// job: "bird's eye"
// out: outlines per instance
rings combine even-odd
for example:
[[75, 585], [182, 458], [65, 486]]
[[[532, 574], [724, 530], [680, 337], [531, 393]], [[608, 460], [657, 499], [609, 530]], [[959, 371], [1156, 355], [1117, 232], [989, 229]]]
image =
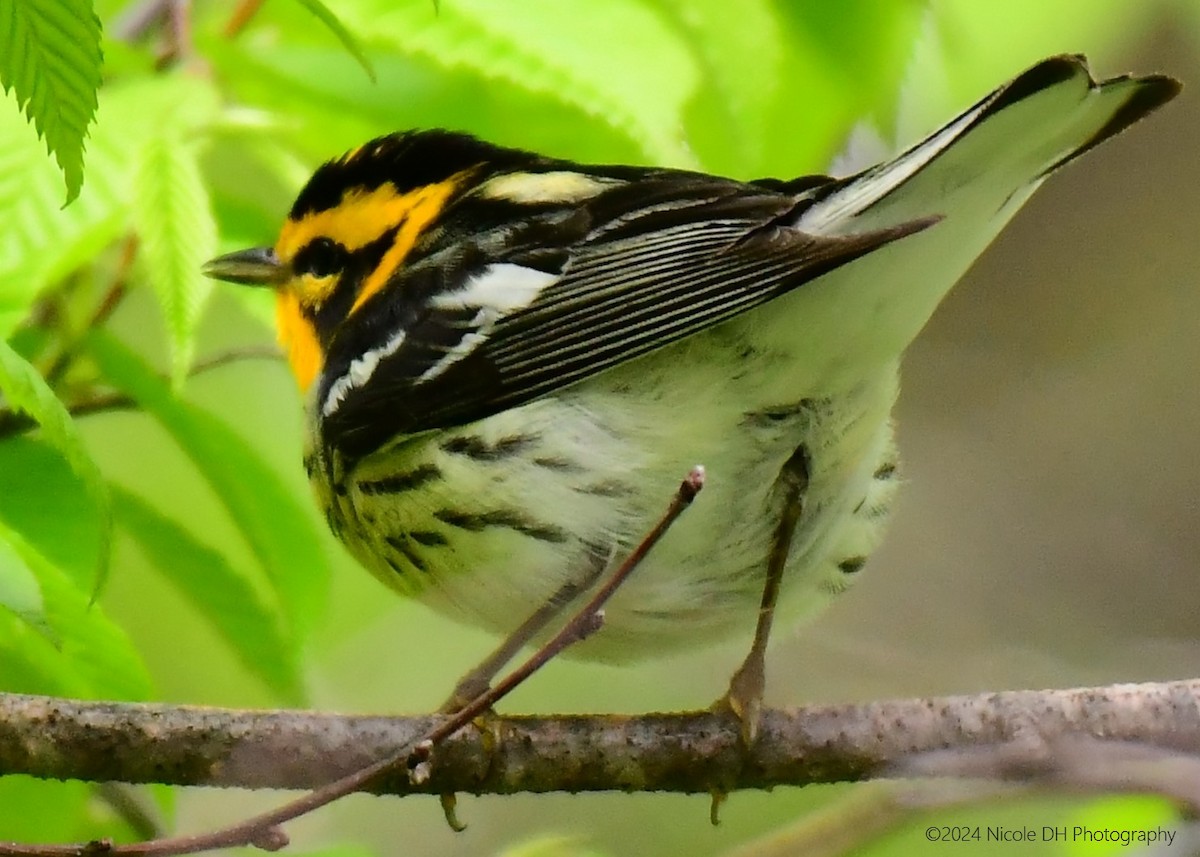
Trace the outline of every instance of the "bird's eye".
[[344, 268], [349, 254], [345, 247], [330, 238], [320, 237], [308, 243], [297, 253], [293, 261], [293, 271], [298, 274], [309, 274], [320, 278], [340, 273]]

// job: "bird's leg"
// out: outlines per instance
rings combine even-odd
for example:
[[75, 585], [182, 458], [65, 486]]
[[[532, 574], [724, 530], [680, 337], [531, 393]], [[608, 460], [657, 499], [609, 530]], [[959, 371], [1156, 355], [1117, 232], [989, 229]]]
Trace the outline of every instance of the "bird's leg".
[[714, 706], [732, 711], [741, 723], [742, 738], [747, 746], [753, 742], [757, 732], [765, 684], [765, 654], [772, 626], [782, 578], [796, 527], [803, 510], [805, 492], [809, 482], [809, 462], [806, 448], [801, 445], [781, 468], [779, 482], [783, 495], [782, 511], [773, 536], [767, 563], [767, 574], [763, 590], [754, 637], [749, 653], [731, 678], [728, 691]]
[[[596, 589], [586, 603], [571, 614], [561, 629], [497, 684], [491, 684], [505, 664], [580, 593], [591, 588], [609, 564], [598, 553], [594, 553], [591, 570], [583, 580], [564, 586], [533, 614], [478, 666], [461, 679], [442, 711], [450, 717], [418, 743], [406, 760], [411, 780], [418, 783], [429, 777], [429, 759], [434, 747], [467, 724], [491, 711], [494, 704], [568, 647], [588, 637], [602, 627], [604, 606], [699, 493], [704, 483], [704, 468], [697, 465], [682, 481], [663, 516], [626, 558]], [[447, 824], [456, 832], [465, 829], [457, 817], [455, 795], [443, 794], [440, 799]], [[465, 696], [475, 690], [475, 696]]]
[[[440, 714], [454, 715], [460, 712], [478, 698], [490, 693], [493, 681], [503, 668], [581, 593], [591, 588], [607, 566], [606, 560], [596, 551], [583, 578], [563, 585], [500, 643], [488, 656], [460, 678], [450, 696], [438, 709]], [[455, 832], [462, 832], [467, 826], [458, 819], [455, 794], [445, 793], [439, 796], [444, 816], [448, 826]], [[475, 727], [486, 739], [489, 733], [489, 719], [493, 716], [490, 705], [473, 719]]]
[[501, 642], [497, 648], [459, 680], [450, 696], [438, 710], [442, 713], [454, 713], [488, 690], [494, 678], [512, 659], [518, 652], [528, 644], [556, 617], [583, 592], [589, 590], [599, 578], [607, 566], [607, 558], [595, 552], [585, 574], [581, 579], [567, 582]]
[[422, 740], [406, 758], [412, 777], [428, 776], [425, 768], [433, 748], [486, 711], [568, 647], [583, 640], [602, 627], [604, 606], [692, 502], [703, 487], [705, 476], [703, 467], [697, 465], [683, 480], [663, 515], [625, 559], [596, 586], [585, 604], [574, 611], [556, 634], [536, 649], [529, 658], [479, 695], [447, 717]]

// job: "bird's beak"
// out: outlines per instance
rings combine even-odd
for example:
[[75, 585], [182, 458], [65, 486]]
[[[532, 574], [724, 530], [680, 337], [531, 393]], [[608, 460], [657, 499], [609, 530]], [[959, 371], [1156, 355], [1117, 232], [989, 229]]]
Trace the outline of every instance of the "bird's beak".
[[282, 283], [286, 276], [286, 267], [280, 262], [272, 248], [261, 247], [243, 250], [220, 256], [206, 262], [202, 269], [203, 275], [216, 279], [238, 284], [273, 287]]

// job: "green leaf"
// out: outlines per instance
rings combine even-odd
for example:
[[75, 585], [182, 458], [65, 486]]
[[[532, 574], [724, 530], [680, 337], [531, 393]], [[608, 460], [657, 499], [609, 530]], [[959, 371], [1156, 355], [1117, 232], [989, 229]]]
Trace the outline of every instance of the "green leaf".
[[822, 69], [839, 91], [853, 106], [878, 105], [881, 100], [892, 102], [920, 31], [921, 20], [927, 15], [926, 4], [877, 0], [857, 0], [846, 4], [778, 2], [776, 8], [791, 37], [793, 48], [802, 48]]
[[26, 623], [6, 622], [0, 613], [0, 686], [32, 692], [49, 692], [91, 698], [145, 699], [150, 695], [151, 683], [144, 664], [126, 635], [74, 583], [65, 573], [12, 531], [0, 524], [0, 537], [17, 551], [38, 582], [43, 601], [46, 620], [58, 635], [59, 645], [52, 645], [43, 633], [31, 631]]
[[273, 142], [289, 146], [306, 166], [300, 179], [290, 181], [282, 201], [263, 195], [263, 201], [272, 205], [271, 226], [263, 235], [273, 237], [297, 189], [307, 180], [316, 164], [379, 134], [382, 128], [435, 127], [467, 129], [498, 144], [511, 145], [586, 162], [637, 162], [646, 158], [637, 145], [605, 118], [595, 118], [558, 99], [557, 95], [509, 85], [482, 85], [478, 74], [465, 68], [452, 72], [436, 67], [424, 57], [379, 50], [372, 52], [381, 78], [375, 87], [354, 83], [358, 75], [343, 52], [285, 43], [256, 45], [251, 51], [236, 42], [215, 41], [207, 51], [242, 103], [266, 105], [293, 121], [285, 129], [272, 135]]
[[321, 0], [297, 0], [300, 4], [321, 21], [325, 26], [329, 28], [350, 54], [355, 58], [365, 71], [372, 83], [376, 83], [376, 73], [359, 40]]
[[665, 165], [694, 166], [696, 161], [683, 136], [684, 107], [699, 89], [699, 68], [680, 37], [654, 10], [635, 0], [611, 0], [602, 4], [565, 3], [560, 0], [525, 0], [516, 15], [509, 0], [456, 0], [437, 11], [429, 4], [369, 0], [346, 7], [343, 15], [357, 14], [356, 27], [402, 52], [420, 56], [444, 69], [468, 69], [487, 79], [502, 81], [556, 98], [610, 125], [635, 140], [648, 160]]
[[83, 816], [94, 787], [81, 781], [61, 782], [42, 780], [22, 775], [7, 775], [0, 779], [0, 806], [5, 810], [0, 816], [0, 840], [31, 842], [61, 841], [78, 838], [78, 819]]
[[761, 176], [772, 110], [782, 88], [789, 85], [782, 71], [786, 47], [781, 24], [770, 0], [743, 0], [735, 5], [723, 0], [690, 0], [687, 4], [657, 0], [657, 7], [685, 34], [704, 74], [704, 82], [688, 113], [688, 133], [706, 171], [749, 177]]
[[250, 581], [221, 554], [203, 543], [140, 497], [116, 486], [112, 486], [118, 524], [135, 539], [152, 563], [216, 629], [248, 669], [290, 702], [297, 702], [302, 696], [295, 646], [290, 645], [277, 613], [262, 600]]
[[1124, 62], [1129, 45], [1137, 44], [1156, 19], [1148, 13], [1149, 5], [1118, 0], [1057, 0], [1051, 4], [1042, 0], [1015, 0], [1001, 4], [986, 4], [970, 0], [936, 0], [930, 4], [938, 38], [953, 71], [950, 90], [958, 104], [969, 103], [1046, 56], [1085, 48], [1100, 74], [1124, 72], [1125, 68], [1109, 66], [1106, 73], [1103, 53], [1108, 52], [1110, 62]]
[[4, 528], [0, 528], [0, 606], [19, 618], [56, 645], [60, 641], [49, 625], [36, 575], [22, 554], [23, 542], [12, 537]]
[[177, 389], [182, 386], [194, 353], [196, 330], [204, 306], [212, 291], [212, 281], [199, 274], [202, 264], [216, 254], [217, 231], [210, 203], [198, 162], [196, 146], [186, 141], [178, 125], [168, 120], [162, 133], [151, 136], [142, 151], [134, 178], [133, 212], [136, 231], [140, 241], [140, 258], [165, 316], [172, 353], [172, 379]]
[[53, 165], [42, 155], [33, 137], [24, 133], [19, 115], [0, 102], [0, 210], [5, 211], [5, 228], [0, 234], [0, 337], [7, 337], [26, 315], [37, 294], [88, 261], [126, 229], [130, 218], [134, 169], [148, 138], [161, 132], [160, 117], [169, 113], [188, 128], [200, 126], [216, 113], [217, 103], [211, 84], [194, 77], [162, 75], [124, 85], [107, 85], [101, 93], [98, 124], [89, 147], [89, 181], [74, 204], [64, 209], [61, 205], [58, 175]]
[[173, 395], [170, 387], [134, 352], [101, 331], [90, 337], [90, 350], [108, 381], [130, 395], [169, 432], [223, 501], [233, 521], [264, 568], [279, 597], [291, 630], [301, 642], [323, 609], [328, 588], [329, 567], [312, 518], [280, 478], [241, 437], [213, 415]]
[[0, 519], [55, 565], [76, 580], [89, 580], [95, 567], [101, 533], [100, 515], [79, 477], [75, 474], [62, 454], [42, 438], [30, 434], [5, 438], [0, 444]]
[[0, 240], [0, 337], [7, 337], [26, 314], [35, 296], [57, 277], [88, 259], [119, 234], [124, 216], [124, 189], [120, 164], [125, 155], [110, 148], [115, 141], [98, 128], [89, 148], [90, 179], [75, 203], [63, 209], [61, 179], [55, 166], [44, 157], [35, 139], [20, 129], [21, 119], [11, 107], [11, 96], [0, 97], [0, 210], [5, 211], [5, 228]]
[[6, 92], [12, 91], [19, 106], [29, 118], [62, 170], [67, 189], [67, 204], [76, 198], [82, 188], [84, 141], [97, 109], [97, 92], [101, 78], [100, 24], [89, 0], [0, 0], [0, 82]]
[[[1105, 47], [1136, 42], [1151, 20], [1142, 6], [1115, 0], [1061, 0], [1052, 4], [1035, 0], [1018, 0], [995, 7], [966, 0], [933, 0], [905, 69], [898, 112], [896, 142], [905, 146], [934, 130], [957, 112], [1046, 56], [1085, 46], [1093, 61], [1100, 60]], [[1102, 62], [1095, 65], [1099, 74], [1105, 74]]]
[[765, 144], [767, 149], [766, 173], [785, 176], [828, 170], [831, 157], [843, 145], [852, 126], [864, 120], [889, 131], [899, 91], [926, 14], [925, 4], [879, 0], [858, 0], [854, 3], [778, 2], [774, 4], [787, 43], [782, 72], [784, 83], [777, 96]]
[[26, 414], [38, 422], [48, 442], [59, 450], [81, 480], [100, 515], [101, 532], [94, 578], [89, 585], [82, 581], [76, 582], [93, 596], [101, 590], [106, 577], [111, 544], [112, 512], [106, 485], [96, 465], [88, 453], [67, 410], [44, 381], [38, 371], [5, 342], [0, 341], [0, 389], [10, 407]]

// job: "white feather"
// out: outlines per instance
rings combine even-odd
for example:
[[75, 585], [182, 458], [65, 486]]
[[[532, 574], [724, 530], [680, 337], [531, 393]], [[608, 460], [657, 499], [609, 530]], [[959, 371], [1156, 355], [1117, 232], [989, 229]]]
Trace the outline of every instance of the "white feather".
[[351, 390], [364, 386], [371, 378], [381, 360], [397, 351], [406, 339], [406, 331], [400, 329], [381, 347], [367, 351], [349, 365], [346, 372], [331, 384], [322, 407], [322, 415], [327, 418], [333, 413]]
[[514, 312], [530, 305], [544, 289], [559, 278], [555, 275], [512, 263], [494, 263], [467, 279], [461, 289], [433, 298], [432, 305], [439, 309], [453, 309], [474, 308], [478, 310], [471, 322], [471, 330], [436, 363], [424, 372], [417, 380], [418, 385], [435, 379], [485, 341], [497, 321]]
[[494, 263], [484, 268], [478, 273], [468, 278], [460, 289], [433, 298], [432, 303], [434, 307], [442, 309], [456, 309], [468, 307], [475, 307], [493, 314], [492, 321], [531, 304], [544, 288], [557, 280], [559, 276], [513, 263]]

